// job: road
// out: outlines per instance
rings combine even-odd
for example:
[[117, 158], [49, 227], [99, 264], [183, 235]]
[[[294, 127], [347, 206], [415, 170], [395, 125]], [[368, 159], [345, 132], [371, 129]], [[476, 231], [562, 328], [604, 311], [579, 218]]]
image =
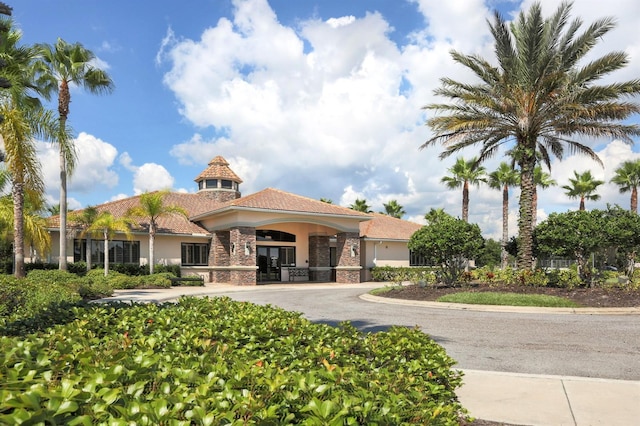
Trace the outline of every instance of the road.
[[248, 291], [230, 291], [222, 293], [236, 300], [276, 306], [300, 312], [310, 320], [334, 325], [342, 321], [349, 321], [363, 332], [374, 332], [384, 330], [393, 325], [418, 327], [445, 348], [446, 352], [458, 362], [457, 367], [465, 369], [537, 374], [562, 375], [627, 380], [640, 380], [640, 315], [600, 315], [532, 314], [493, 312], [484, 312], [382, 304], [362, 300], [358, 297], [369, 290], [363, 286], [325, 289], [296, 287], [271, 289], [267, 286], [260, 286]]

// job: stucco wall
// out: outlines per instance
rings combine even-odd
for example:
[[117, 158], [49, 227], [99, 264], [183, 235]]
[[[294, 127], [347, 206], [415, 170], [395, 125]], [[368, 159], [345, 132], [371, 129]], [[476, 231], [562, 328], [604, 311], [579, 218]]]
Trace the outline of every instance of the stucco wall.
[[364, 246], [364, 256], [363, 281], [369, 281], [372, 279], [370, 269], [375, 266], [389, 266], [398, 267], [410, 265], [410, 254], [407, 246], [407, 242], [397, 241], [385, 241], [365, 240], [362, 245]]

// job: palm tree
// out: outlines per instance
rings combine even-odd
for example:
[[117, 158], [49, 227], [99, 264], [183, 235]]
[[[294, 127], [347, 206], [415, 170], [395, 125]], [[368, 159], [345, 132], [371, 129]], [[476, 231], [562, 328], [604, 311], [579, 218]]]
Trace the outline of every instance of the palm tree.
[[611, 180], [611, 182], [619, 186], [619, 192], [622, 193], [631, 192], [630, 206], [630, 210], [637, 214], [638, 194], [637, 190], [640, 185], [640, 160], [636, 160], [634, 161], [625, 161], [615, 171], [615, 175]]
[[102, 237], [104, 242], [104, 275], [107, 276], [109, 271], [109, 241], [117, 233], [123, 233], [127, 239], [130, 240], [132, 236], [130, 231], [131, 221], [129, 218], [125, 217], [116, 218], [109, 211], [102, 211], [91, 224], [79, 234], [83, 237], [90, 234], [97, 238]]
[[435, 94], [450, 99], [451, 103], [430, 104], [424, 107], [439, 113], [426, 121], [435, 134], [421, 146], [421, 149], [441, 142], [445, 149], [439, 156], [445, 157], [471, 146], [480, 145], [479, 162], [496, 155], [502, 146], [509, 149], [520, 170], [519, 233], [518, 262], [521, 268], [529, 269], [533, 266], [532, 243], [532, 204], [534, 185], [533, 174], [539, 155], [548, 166], [551, 155], [561, 158], [566, 147], [572, 153], [584, 154], [599, 161], [593, 150], [573, 139], [581, 135], [619, 139], [632, 144], [632, 136], [640, 135], [639, 125], [625, 123], [625, 119], [640, 111], [640, 106], [631, 100], [640, 92], [640, 80], [598, 85], [598, 80], [627, 65], [628, 58], [625, 52], [610, 52], [583, 65], [579, 64], [603, 36], [616, 26], [612, 17], [597, 20], [581, 32], [582, 22], [578, 19], [570, 21], [571, 3], [563, 2], [552, 16], [545, 19], [539, 3], [535, 3], [509, 25], [498, 11], [489, 27], [494, 40], [497, 62], [474, 56], [451, 51], [452, 59], [470, 70], [481, 80], [476, 83], [464, 83], [445, 77]]
[[[99, 215], [98, 210], [93, 206], [89, 206], [84, 209], [80, 211], [76, 212], [69, 217], [70, 221], [75, 223], [81, 229], [81, 233], [85, 230], [91, 227], [92, 225], [97, 219]], [[91, 268], [91, 248], [92, 242], [91, 233], [86, 233], [86, 248], [85, 252], [86, 262], [86, 269], [88, 272]]]
[[406, 213], [402, 205], [398, 204], [397, 200], [391, 200], [387, 203], [383, 203], [383, 207], [385, 208], [385, 212], [382, 214], [385, 214], [395, 218], [401, 219]]
[[566, 195], [572, 198], [579, 198], [580, 200], [579, 210], [585, 210], [585, 199], [595, 201], [600, 199], [600, 195], [596, 194], [595, 192], [598, 186], [602, 185], [605, 181], [598, 180], [593, 177], [590, 171], [586, 171], [580, 174], [574, 171], [575, 178], [569, 178], [570, 185], [565, 185], [561, 187], [566, 190]]
[[366, 199], [362, 199], [357, 198], [353, 204], [351, 204], [349, 208], [353, 209], [353, 210], [365, 213], [372, 213], [372, 211], [369, 205], [367, 204]]
[[333, 204], [333, 201], [332, 200], [327, 198], [322, 197], [321, 196], [320, 201], [328, 204]]
[[557, 185], [557, 182], [553, 179], [549, 173], [544, 172], [541, 166], [536, 166], [534, 169], [533, 179], [534, 183], [533, 191], [532, 204], [532, 227], [535, 228], [537, 220], [538, 191], [537, 188], [547, 189], [551, 186]]
[[458, 157], [454, 165], [448, 169], [452, 176], [445, 176], [440, 180], [450, 189], [456, 189], [462, 187], [463, 191], [462, 204], [462, 220], [468, 223], [469, 205], [469, 184], [477, 186], [486, 181], [485, 175], [486, 171], [484, 167], [478, 165], [478, 161], [475, 157], [468, 161], [464, 160], [462, 157]]
[[[108, 74], [94, 65], [95, 55], [79, 43], [70, 44], [59, 38], [55, 45], [42, 44], [37, 46], [41, 56], [37, 67], [38, 77], [37, 82], [47, 100], [53, 92], [58, 94], [58, 111], [61, 130], [66, 129], [71, 99], [69, 85], [77, 85], [94, 94], [110, 93], [114, 88], [114, 84]], [[60, 158], [60, 246], [59, 269], [67, 270], [66, 253], [66, 237], [67, 209], [67, 175], [72, 175], [76, 160], [76, 154], [72, 139], [59, 138], [57, 142], [59, 147]]]
[[509, 239], [508, 230], [508, 217], [509, 195], [509, 187], [515, 186], [519, 184], [519, 176], [518, 172], [505, 162], [501, 162], [498, 169], [489, 174], [489, 186], [495, 189], [502, 190], [502, 229], [501, 252], [501, 266], [504, 270], [508, 265], [508, 254], [506, 248]]
[[145, 193], [140, 196], [140, 205], [132, 208], [127, 212], [127, 216], [144, 218], [149, 220], [149, 260], [150, 274], [154, 274], [154, 240], [157, 232], [158, 220], [162, 217], [176, 215], [188, 218], [188, 214], [185, 209], [177, 205], [166, 205], [164, 202], [164, 197], [170, 193], [166, 191], [158, 191], [150, 193]]
[[44, 191], [44, 187], [35, 144], [35, 137], [49, 138], [54, 134], [60, 133], [61, 140], [66, 140], [67, 132], [61, 132], [50, 111], [45, 111], [38, 100], [34, 96], [37, 92], [33, 80], [33, 64], [37, 53], [34, 48], [19, 45], [21, 33], [13, 28], [11, 21], [1, 20], [0, 25], [8, 28], [0, 45], [0, 58], [5, 66], [0, 69], [0, 77], [8, 79], [11, 87], [0, 97], [0, 116], [4, 117], [0, 125], [0, 134], [4, 141], [4, 160], [11, 178], [13, 207], [14, 213], [13, 224], [15, 276], [25, 277], [24, 259], [25, 209], [25, 192], [32, 205], [40, 205]]

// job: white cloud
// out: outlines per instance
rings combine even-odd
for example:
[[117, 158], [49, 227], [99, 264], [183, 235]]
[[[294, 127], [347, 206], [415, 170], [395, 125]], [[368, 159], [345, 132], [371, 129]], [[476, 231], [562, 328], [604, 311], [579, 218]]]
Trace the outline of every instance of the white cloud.
[[146, 163], [139, 167], [134, 174], [133, 183], [134, 194], [138, 195], [139, 194], [156, 190], [171, 189], [174, 183], [174, 179], [163, 166], [153, 163]]
[[[82, 131], [75, 140], [75, 144], [77, 156], [77, 164], [74, 172], [67, 180], [67, 186], [68, 192], [88, 193], [101, 190], [114, 188], [118, 183], [119, 178], [117, 173], [113, 170], [114, 162], [118, 152], [114, 146]], [[57, 146], [49, 143], [38, 142], [38, 156], [42, 165], [42, 172], [46, 187], [46, 193], [56, 205], [59, 201], [60, 173], [59, 164], [59, 155]]]
[[[404, 205], [409, 217], [421, 218], [431, 207], [442, 207], [455, 216], [460, 216], [460, 192], [448, 190], [439, 182], [455, 159], [439, 160], [440, 147], [431, 147], [419, 152], [418, 148], [431, 134], [423, 124], [427, 115], [421, 108], [438, 100], [432, 95], [442, 76], [469, 82], [469, 72], [451, 60], [450, 49], [491, 59], [494, 55], [486, 19], [492, 16], [484, 0], [409, 1], [424, 18], [425, 27], [413, 33], [403, 45], [397, 45], [389, 36], [394, 30], [380, 13], [369, 13], [364, 16], [337, 16], [296, 21], [296, 29], [281, 24], [266, 0], [234, 0], [234, 18], [223, 18], [202, 33], [198, 40], [180, 39], [169, 29], [156, 58], [171, 65], [163, 81], [176, 96], [182, 116], [191, 123], [216, 134], [204, 138], [205, 130], [172, 147], [171, 153], [182, 165], [204, 165], [216, 155], [223, 155], [242, 179], [244, 194], [270, 186], [312, 197], [338, 198], [341, 205], [349, 205], [357, 198], [365, 198], [376, 212], [382, 209], [382, 203], [394, 198]], [[629, 69], [616, 74], [616, 78], [631, 78], [640, 72], [640, 61], [633, 58], [640, 50], [636, 30], [640, 25], [640, 6], [629, 0], [616, 0], [604, 3], [587, 0], [574, 4], [574, 16], [582, 16], [587, 23], [608, 13], [619, 16], [619, 29], [604, 38], [598, 52], [625, 48], [633, 57]], [[501, 192], [484, 188], [472, 190], [470, 220], [481, 225], [486, 235], [501, 236]], [[539, 217], [570, 205], [557, 188], [541, 194]], [[630, 153], [613, 144], [601, 153], [609, 170]], [[554, 176], [559, 182], [585, 159], [569, 157], [562, 163], [554, 163]], [[511, 191], [510, 231], [515, 233], [518, 190]], [[607, 183], [602, 200], [623, 200]], [[543, 7], [547, 15], [557, 7], [557, 1], [543, 0]], [[501, 157], [486, 164], [489, 171], [496, 169]], [[471, 157], [477, 151], [470, 149], [461, 154]]]

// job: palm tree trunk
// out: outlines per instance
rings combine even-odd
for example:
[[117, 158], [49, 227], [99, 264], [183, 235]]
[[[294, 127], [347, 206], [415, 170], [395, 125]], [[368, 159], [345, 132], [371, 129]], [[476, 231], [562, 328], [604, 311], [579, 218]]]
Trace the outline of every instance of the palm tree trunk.
[[584, 211], [585, 209], [585, 199], [586, 198], [582, 197], [580, 199], [579, 209], [580, 211]]
[[520, 186], [521, 190], [519, 208], [519, 234], [520, 240], [518, 246], [518, 267], [522, 269], [533, 269], [533, 245], [532, 208], [534, 181], [534, 167], [537, 159], [532, 155], [525, 155], [519, 162], [521, 173], [521, 181]]
[[86, 241], [86, 251], [85, 255], [86, 261], [86, 270], [89, 271], [91, 270], [91, 249], [92, 241], [91, 236], [87, 236]]
[[637, 213], [637, 209], [638, 197], [637, 187], [634, 186], [632, 189], [631, 194], [631, 211], [635, 213]]
[[532, 204], [532, 229], [536, 229], [535, 228], [537, 224], [537, 210], [538, 198], [537, 185], [534, 185], [533, 189]]
[[508, 185], [505, 184], [503, 188], [503, 201], [502, 212], [503, 216], [502, 231], [501, 257], [501, 268], [504, 269], [508, 266], [508, 255], [506, 249], [507, 242], [508, 238], [508, 200], [509, 198]]
[[67, 204], [66, 163], [63, 151], [60, 149], [60, 194], [60, 211], [59, 215], [60, 219], [59, 227], [60, 238], [59, 251], [60, 249], [59, 264], [59, 269], [66, 271], [67, 269], [67, 260], [66, 256], [67, 248], [67, 234], [66, 230], [67, 226]]
[[462, 220], [466, 222], [468, 222], [469, 206], [469, 185], [468, 181], [464, 181], [463, 188], [462, 210]]
[[12, 192], [14, 207], [14, 273], [17, 278], [25, 278], [24, 249], [24, 190], [23, 183], [18, 181], [14, 180], [13, 185], [13, 192]]
[[109, 245], [108, 234], [106, 230], [104, 233], [104, 272], [105, 278], [108, 274], [109, 270], [109, 253], [108, 248]]
[[153, 221], [150, 223], [149, 234], [149, 268], [150, 274], [154, 274], [154, 242], [156, 230], [155, 229], [155, 222], [154, 224]]

